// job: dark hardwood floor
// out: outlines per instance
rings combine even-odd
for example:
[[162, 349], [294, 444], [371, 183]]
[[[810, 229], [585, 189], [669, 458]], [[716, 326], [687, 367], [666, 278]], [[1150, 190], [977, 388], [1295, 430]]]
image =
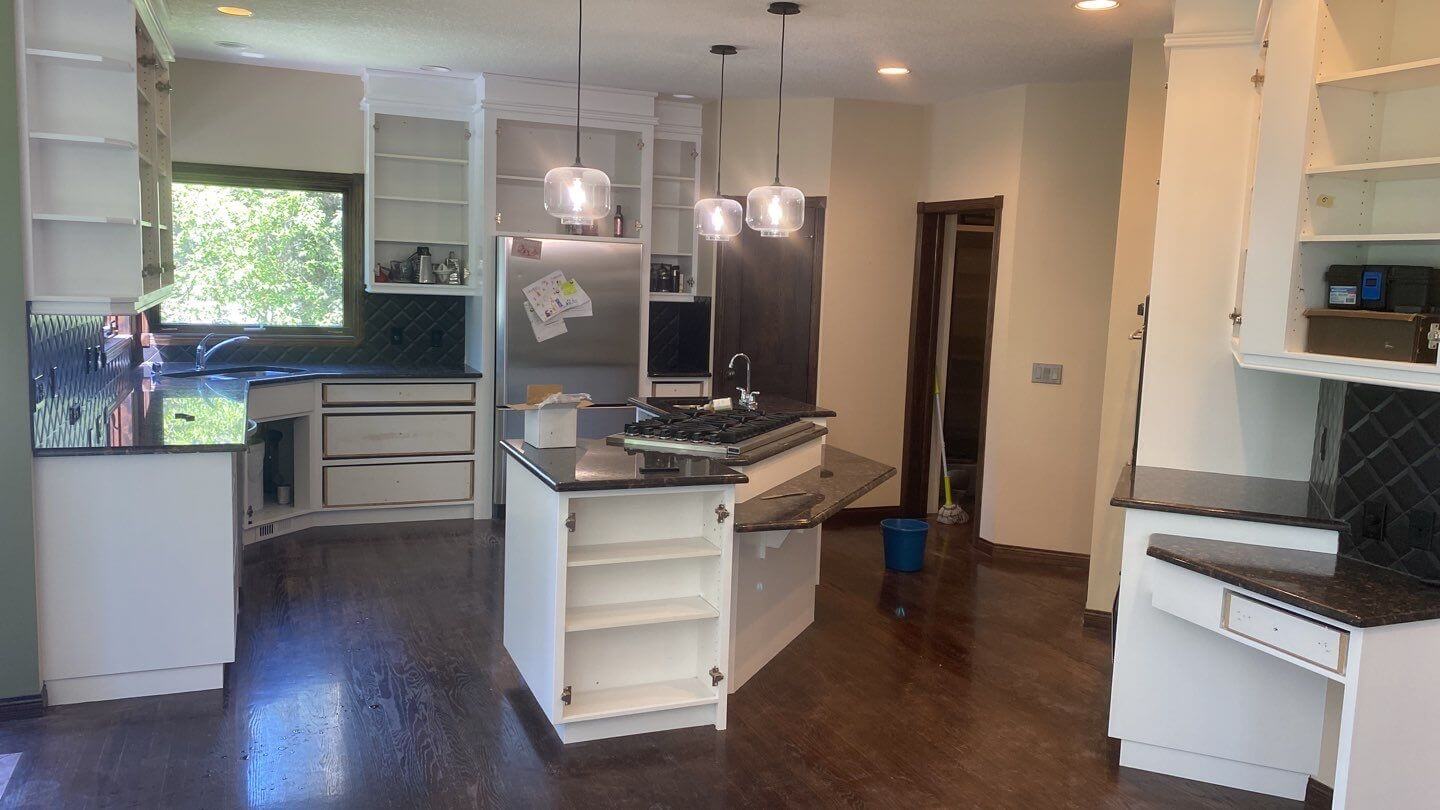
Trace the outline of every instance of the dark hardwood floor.
[[944, 527], [932, 541], [924, 574], [886, 574], [875, 527], [827, 528], [816, 623], [731, 699], [729, 731], [694, 729], [563, 747], [524, 688], [500, 643], [503, 539], [488, 525], [465, 522], [326, 529], [279, 540], [247, 552], [239, 654], [227, 690], [54, 708], [43, 718], [0, 724], [0, 753], [24, 752], [1, 806], [30, 808], [427, 807], [859, 807], [1112, 808], [1295, 807], [1299, 804], [1118, 768], [1105, 735], [1109, 645], [1081, 629], [1084, 571], [975, 556], [967, 527]]

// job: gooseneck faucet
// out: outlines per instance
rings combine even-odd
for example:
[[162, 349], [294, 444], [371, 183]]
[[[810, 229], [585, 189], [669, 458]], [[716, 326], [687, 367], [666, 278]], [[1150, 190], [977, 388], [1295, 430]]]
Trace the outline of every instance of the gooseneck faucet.
[[215, 336], [214, 332], [204, 336], [196, 346], [195, 365], [195, 370], [199, 371], [204, 369], [209, 359], [215, 352], [228, 345], [249, 340], [249, 336], [243, 335], [235, 336], [222, 341], [212, 347], [207, 348], [206, 343]]
[[743, 358], [746, 366], [745, 385], [738, 388], [739, 396], [739, 405], [748, 410], [757, 410], [756, 396], [760, 393], [750, 389], [751, 384], [752, 360], [746, 353], [736, 353], [729, 361], [728, 368], [732, 375], [734, 374], [736, 361]]

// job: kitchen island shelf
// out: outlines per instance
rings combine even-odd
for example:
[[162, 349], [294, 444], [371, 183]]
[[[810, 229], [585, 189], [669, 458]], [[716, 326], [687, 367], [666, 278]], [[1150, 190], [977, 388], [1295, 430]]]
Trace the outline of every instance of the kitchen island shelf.
[[687, 538], [654, 540], [574, 546], [569, 549], [567, 566], [572, 568], [695, 558], [718, 557], [721, 553], [720, 549], [701, 536]]
[[682, 597], [588, 606], [574, 606], [566, 609], [565, 628], [567, 633], [713, 619], [719, 616], [717, 608], [700, 596]]
[[597, 719], [717, 703], [718, 699], [716, 687], [707, 679], [699, 677], [575, 692], [570, 703], [562, 712], [562, 721], [567, 722]]

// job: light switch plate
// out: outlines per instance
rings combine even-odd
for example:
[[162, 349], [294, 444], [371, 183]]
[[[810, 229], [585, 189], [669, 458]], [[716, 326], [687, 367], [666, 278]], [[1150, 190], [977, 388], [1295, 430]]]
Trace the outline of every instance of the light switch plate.
[[1032, 368], [1032, 383], [1038, 384], [1061, 385], [1063, 377], [1063, 364], [1051, 364], [1033, 363]]

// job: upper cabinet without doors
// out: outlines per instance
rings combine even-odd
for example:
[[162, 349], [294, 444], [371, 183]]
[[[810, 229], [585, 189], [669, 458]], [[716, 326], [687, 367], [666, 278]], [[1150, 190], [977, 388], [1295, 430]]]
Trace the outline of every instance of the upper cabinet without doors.
[[1400, 265], [1440, 267], [1440, 4], [1430, 0], [1275, 0], [1270, 21], [1252, 205], [1235, 353], [1243, 366], [1314, 376], [1440, 391], [1440, 369], [1433, 365], [1307, 353], [1307, 311], [1327, 306], [1326, 270], [1333, 265]]
[[80, 314], [133, 314], [163, 299], [173, 281], [170, 199], [170, 87], [167, 63], [175, 58], [147, 0], [132, 4], [110, 0], [22, 0], [17, 6], [19, 92], [22, 135], [23, 211], [28, 223], [24, 260], [27, 294], [35, 311]]

